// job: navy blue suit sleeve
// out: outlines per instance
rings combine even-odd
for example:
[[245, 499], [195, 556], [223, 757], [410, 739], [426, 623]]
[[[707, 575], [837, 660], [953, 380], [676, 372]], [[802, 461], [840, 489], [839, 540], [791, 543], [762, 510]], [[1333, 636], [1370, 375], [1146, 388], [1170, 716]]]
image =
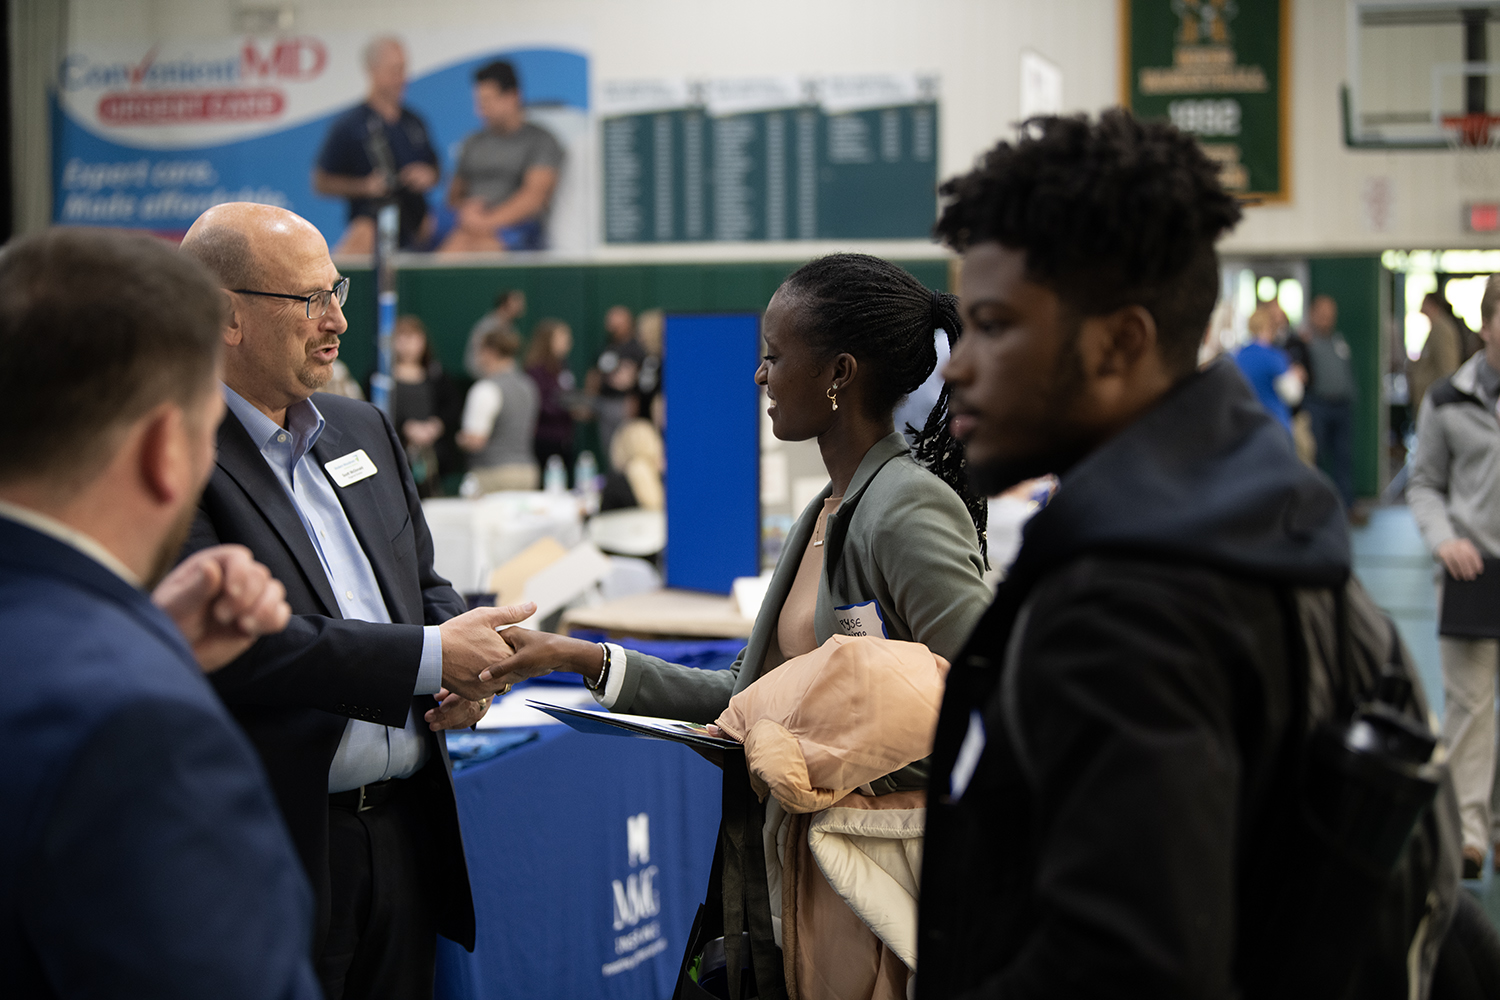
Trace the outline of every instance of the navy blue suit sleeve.
[[224, 716], [187, 702], [155, 701], [127, 705], [108, 718], [85, 742], [57, 792], [37, 857], [28, 860], [21, 893], [24, 927], [53, 989], [61, 996], [139, 996], [168, 1000], [213, 997], [223, 1000], [316, 1000], [322, 995], [310, 965], [312, 895], [252, 749]]

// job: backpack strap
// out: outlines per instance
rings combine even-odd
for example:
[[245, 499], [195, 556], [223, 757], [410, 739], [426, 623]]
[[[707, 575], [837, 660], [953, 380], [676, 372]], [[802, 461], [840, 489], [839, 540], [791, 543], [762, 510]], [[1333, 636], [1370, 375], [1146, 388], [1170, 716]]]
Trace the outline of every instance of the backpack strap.
[[1334, 637], [1337, 681], [1334, 685], [1335, 698], [1337, 705], [1337, 717], [1342, 718], [1352, 714], [1355, 706], [1350, 687], [1353, 674], [1348, 602], [1346, 590], [1343, 586], [1331, 588], [1334, 610]]
[[1338, 730], [1360, 715], [1393, 711], [1411, 722], [1426, 726], [1430, 717], [1417, 673], [1393, 622], [1354, 578], [1326, 591], [1286, 588], [1280, 593], [1288, 618], [1288, 693], [1293, 724], [1302, 724], [1297, 765], [1296, 848], [1279, 873], [1287, 882], [1280, 909], [1286, 917], [1271, 934], [1280, 941], [1269, 952], [1284, 960], [1286, 969], [1261, 977], [1262, 993], [1290, 999], [1340, 995], [1371, 996], [1380, 985], [1395, 985], [1412, 998], [1426, 998], [1442, 939], [1452, 918], [1457, 892], [1458, 845], [1455, 802], [1447, 770], [1441, 766], [1435, 802], [1418, 817], [1394, 868], [1372, 867], [1365, 849], [1319, 817], [1319, 805], [1330, 803], [1330, 787], [1361, 780], [1334, 762], [1327, 749], [1337, 743]]

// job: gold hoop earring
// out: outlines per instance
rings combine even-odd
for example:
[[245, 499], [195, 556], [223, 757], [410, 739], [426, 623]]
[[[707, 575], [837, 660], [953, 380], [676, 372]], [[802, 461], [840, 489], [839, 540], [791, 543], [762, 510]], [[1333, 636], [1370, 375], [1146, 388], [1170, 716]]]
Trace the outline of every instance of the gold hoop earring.
[[836, 392], [838, 388], [836, 383], [831, 385], [826, 394], [832, 404], [832, 410], [837, 411], [839, 407], [836, 396]]

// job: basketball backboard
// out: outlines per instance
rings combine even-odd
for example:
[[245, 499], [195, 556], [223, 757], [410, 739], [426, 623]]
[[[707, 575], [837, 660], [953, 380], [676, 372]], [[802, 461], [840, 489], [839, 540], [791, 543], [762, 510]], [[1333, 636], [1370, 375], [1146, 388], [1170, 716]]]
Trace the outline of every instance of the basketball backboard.
[[1349, 4], [1348, 140], [1354, 146], [1434, 148], [1450, 145], [1462, 137], [1473, 137], [1475, 116], [1500, 113], [1500, 2], [1437, 0], [1353, 0]]

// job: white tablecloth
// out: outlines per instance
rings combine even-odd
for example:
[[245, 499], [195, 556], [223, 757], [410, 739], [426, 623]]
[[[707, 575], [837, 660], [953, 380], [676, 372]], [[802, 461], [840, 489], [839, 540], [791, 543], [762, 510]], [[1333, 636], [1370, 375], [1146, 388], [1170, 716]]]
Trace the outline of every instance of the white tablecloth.
[[539, 492], [499, 492], [476, 499], [434, 498], [423, 501], [423, 509], [434, 540], [436, 572], [450, 580], [461, 593], [487, 592], [490, 573], [541, 538], [550, 536], [569, 549], [584, 538], [577, 498], [567, 494], [558, 495]]

